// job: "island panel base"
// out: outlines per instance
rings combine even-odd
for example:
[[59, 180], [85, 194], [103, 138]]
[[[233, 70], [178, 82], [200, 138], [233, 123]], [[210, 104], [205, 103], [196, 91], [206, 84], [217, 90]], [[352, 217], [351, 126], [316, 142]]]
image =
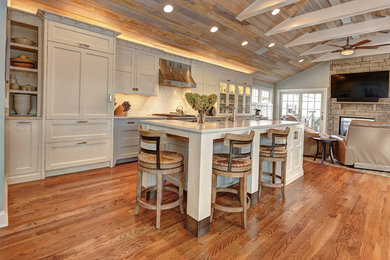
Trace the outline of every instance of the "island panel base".
[[190, 233], [199, 238], [210, 231], [210, 216], [205, 218], [205, 219], [198, 221], [188, 215], [186, 215], [186, 228]]

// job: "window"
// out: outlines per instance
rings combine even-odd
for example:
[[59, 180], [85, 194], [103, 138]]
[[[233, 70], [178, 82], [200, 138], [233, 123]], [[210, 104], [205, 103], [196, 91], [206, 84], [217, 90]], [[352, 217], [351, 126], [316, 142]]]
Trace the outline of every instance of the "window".
[[255, 109], [259, 109], [261, 110], [260, 114], [265, 118], [272, 119], [273, 117], [273, 90], [271, 89], [259, 87], [253, 87], [252, 90], [252, 113], [253, 111], [253, 114]]
[[258, 103], [259, 101], [259, 89], [253, 88], [252, 91], [252, 103]]

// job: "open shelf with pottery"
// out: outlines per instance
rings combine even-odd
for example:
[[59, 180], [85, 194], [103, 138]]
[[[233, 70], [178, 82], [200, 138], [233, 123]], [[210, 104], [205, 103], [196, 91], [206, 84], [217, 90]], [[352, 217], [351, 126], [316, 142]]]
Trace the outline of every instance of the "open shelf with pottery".
[[42, 83], [41, 66], [42, 20], [37, 17], [18, 11], [11, 10], [8, 14], [7, 35], [7, 41], [8, 45], [7, 49], [8, 65], [7, 73], [8, 85], [7, 91], [8, 105], [8, 116], [41, 116], [41, 87]]

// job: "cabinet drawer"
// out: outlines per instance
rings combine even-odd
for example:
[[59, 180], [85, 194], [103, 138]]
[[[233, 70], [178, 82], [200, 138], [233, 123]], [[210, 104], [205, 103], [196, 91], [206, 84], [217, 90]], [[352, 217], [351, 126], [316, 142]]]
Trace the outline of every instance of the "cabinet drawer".
[[139, 153], [139, 147], [138, 145], [134, 146], [130, 145], [123, 144], [125, 145], [120, 145], [118, 149], [118, 158], [116, 159], [125, 159], [130, 158], [137, 157]]
[[55, 22], [50, 21], [48, 27], [48, 40], [88, 49], [100, 51], [110, 53], [114, 53], [114, 38], [112, 37], [82, 29], [67, 25]]
[[100, 140], [92, 140], [76, 142], [70, 142], [54, 143], [46, 144], [46, 161], [45, 165], [47, 170], [52, 170], [80, 166], [97, 163], [110, 161], [111, 145], [110, 146], [111, 141], [108, 139], [102, 139]]
[[59, 142], [80, 140], [99, 139], [111, 138], [112, 126], [112, 120], [48, 120], [46, 126], [46, 143], [55, 142]]

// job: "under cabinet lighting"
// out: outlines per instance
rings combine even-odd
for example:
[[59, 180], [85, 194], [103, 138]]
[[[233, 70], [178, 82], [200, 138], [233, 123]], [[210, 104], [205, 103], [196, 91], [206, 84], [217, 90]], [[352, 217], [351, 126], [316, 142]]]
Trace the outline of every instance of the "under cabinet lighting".
[[274, 47], [275, 45], [275, 43], [271, 43], [267, 46], [270, 48]]
[[275, 9], [272, 11], [272, 15], [277, 15], [280, 11], [280, 9]]
[[173, 7], [172, 5], [166, 5], [164, 8], [164, 12], [168, 13], [172, 12], [174, 8]]
[[214, 32], [218, 31], [218, 27], [217, 26], [213, 26], [210, 30], [210, 32], [214, 33]]

